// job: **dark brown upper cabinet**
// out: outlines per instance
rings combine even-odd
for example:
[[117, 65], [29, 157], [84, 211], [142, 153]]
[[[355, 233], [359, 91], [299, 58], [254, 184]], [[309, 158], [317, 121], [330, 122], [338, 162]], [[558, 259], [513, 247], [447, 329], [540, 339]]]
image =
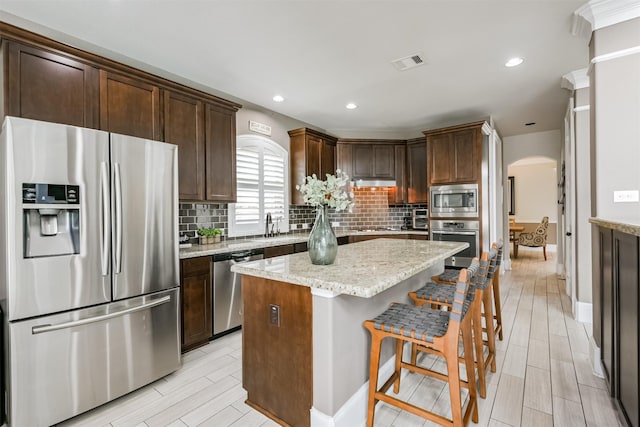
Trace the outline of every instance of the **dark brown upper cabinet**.
[[171, 91], [163, 91], [164, 141], [178, 145], [179, 149], [179, 199], [184, 200], [205, 200], [205, 148], [204, 125], [204, 105], [202, 101], [191, 96]]
[[3, 47], [6, 51], [4, 56], [5, 62], [6, 95], [4, 101], [4, 111], [6, 115], [84, 127], [94, 128], [98, 127], [98, 96], [99, 78], [98, 69], [66, 56], [14, 42], [6, 42]]
[[306, 176], [310, 176], [314, 174], [320, 179], [325, 179], [327, 174], [335, 174], [336, 168], [336, 138], [308, 128], [300, 128], [288, 132], [290, 137], [290, 160], [291, 204], [298, 205], [304, 204], [302, 194], [296, 189], [296, 185], [302, 184]]
[[205, 141], [206, 147], [205, 151], [206, 165], [206, 200], [230, 202], [235, 202], [237, 193], [236, 176], [236, 129], [235, 110], [211, 104], [205, 104]]
[[[179, 146], [179, 197], [184, 200], [229, 202], [236, 200], [235, 147], [235, 113], [242, 105], [194, 89], [85, 51], [77, 49], [0, 21], [3, 85], [1, 114], [99, 129], [122, 134], [174, 143]], [[328, 166], [330, 154], [326, 150], [320, 153]]]
[[[348, 139], [339, 139], [337, 147], [337, 167], [347, 173], [353, 180], [364, 179], [395, 180], [397, 186], [388, 189], [388, 201], [389, 205], [407, 203], [422, 203], [422, 200], [408, 201], [411, 182], [410, 170], [411, 171], [409, 146], [405, 140]], [[424, 158], [421, 170], [424, 174], [423, 183], [417, 184], [415, 176], [413, 185], [422, 185], [426, 194], [426, 145], [422, 137]]]
[[106, 71], [100, 70], [100, 128], [106, 131], [156, 140], [161, 140], [160, 123], [160, 91], [159, 87], [141, 80]]
[[373, 178], [384, 179], [395, 179], [395, 157], [394, 144], [377, 144], [355, 143], [354, 141], [352, 149], [352, 159], [353, 163], [352, 170], [353, 174], [352, 179], [369, 179]]
[[481, 176], [482, 148], [483, 137], [482, 128], [485, 122], [478, 122], [469, 124], [433, 130], [423, 132], [427, 139], [429, 185], [435, 185], [457, 183], [467, 183], [479, 181]]
[[427, 168], [427, 147], [425, 138], [416, 138], [418, 139], [407, 141], [407, 203], [428, 203]]
[[389, 205], [406, 203], [407, 201], [406, 158], [407, 146], [404, 144], [396, 144], [394, 147], [394, 175], [396, 183], [396, 187], [388, 189], [388, 201]]

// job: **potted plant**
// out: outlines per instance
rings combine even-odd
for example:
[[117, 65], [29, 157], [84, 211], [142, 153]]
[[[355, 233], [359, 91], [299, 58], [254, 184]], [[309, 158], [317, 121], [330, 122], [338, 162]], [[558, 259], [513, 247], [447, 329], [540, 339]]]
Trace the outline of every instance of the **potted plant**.
[[215, 243], [219, 243], [221, 240], [221, 236], [224, 230], [217, 228], [212, 229], [212, 230], [214, 241]]
[[203, 228], [198, 230], [199, 238], [199, 242], [201, 245], [210, 244], [214, 243], [214, 238], [213, 229], [209, 228]]

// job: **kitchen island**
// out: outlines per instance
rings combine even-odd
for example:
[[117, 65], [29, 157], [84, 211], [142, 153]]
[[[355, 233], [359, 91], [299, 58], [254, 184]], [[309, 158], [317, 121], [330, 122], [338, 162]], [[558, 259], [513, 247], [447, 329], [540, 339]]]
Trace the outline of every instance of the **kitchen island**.
[[[338, 247], [337, 262], [328, 266], [312, 265], [307, 252], [235, 265], [231, 270], [243, 275], [242, 290], [244, 312], [243, 331], [243, 385], [248, 393], [248, 404], [284, 425], [301, 426], [348, 426], [365, 424], [370, 338], [361, 323], [385, 310], [391, 302], [409, 302], [407, 294], [423, 285], [431, 276], [443, 271], [444, 259], [466, 248], [467, 243], [388, 239], [382, 238]], [[393, 343], [387, 342], [380, 359], [389, 361], [381, 369], [392, 370]]]

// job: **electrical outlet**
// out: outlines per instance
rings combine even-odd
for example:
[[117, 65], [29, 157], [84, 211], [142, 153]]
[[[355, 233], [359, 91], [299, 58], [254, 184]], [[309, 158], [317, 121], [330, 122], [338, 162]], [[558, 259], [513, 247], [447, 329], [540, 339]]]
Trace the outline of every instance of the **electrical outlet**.
[[340, 225], [340, 223], [336, 221], [337, 222], [333, 222], [331, 223], [332, 227], [339, 227]]
[[274, 304], [270, 304], [270, 323], [278, 327], [280, 326], [280, 308], [279, 306]]
[[640, 196], [638, 190], [629, 190], [627, 191], [614, 191], [613, 196], [614, 194], [614, 203], [635, 202], [640, 201]]
[[309, 224], [305, 223], [302, 224], [302, 229], [307, 229], [309, 228]]

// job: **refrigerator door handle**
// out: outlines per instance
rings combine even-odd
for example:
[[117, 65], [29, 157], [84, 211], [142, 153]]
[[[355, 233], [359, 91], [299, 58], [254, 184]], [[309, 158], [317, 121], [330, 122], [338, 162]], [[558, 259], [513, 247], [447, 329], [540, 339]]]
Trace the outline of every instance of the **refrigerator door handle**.
[[118, 274], [121, 273], [122, 250], [122, 190], [120, 166], [120, 163], [114, 163], [114, 174], [115, 210], [115, 259], [114, 274]]
[[41, 325], [32, 327], [32, 333], [33, 335], [42, 333], [55, 331], [88, 324], [103, 321], [150, 308], [164, 304], [170, 301], [172, 296], [167, 295], [163, 297], [140, 305], [115, 312], [82, 319], [53, 325]]
[[101, 224], [102, 228], [101, 233], [101, 273], [103, 277], [109, 274], [109, 249], [110, 231], [111, 227], [110, 223], [109, 200], [109, 176], [106, 162], [101, 162], [100, 169], [101, 167], [101, 213], [102, 217]]

